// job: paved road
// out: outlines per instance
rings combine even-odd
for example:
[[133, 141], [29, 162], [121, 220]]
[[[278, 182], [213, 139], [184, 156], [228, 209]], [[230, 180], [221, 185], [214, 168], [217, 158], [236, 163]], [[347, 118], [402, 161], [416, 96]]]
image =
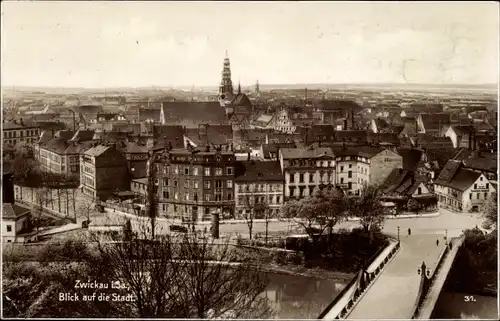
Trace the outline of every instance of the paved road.
[[349, 319], [407, 319], [411, 316], [418, 292], [420, 281], [420, 277], [417, 273], [417, 269], [423, 261], [432, 268], [437, 264], [437, 260], [444, 247], [444, 242], [440, 242], [439, 246], [436, 245], [436, 235], [422, 235], [402, 236], [402, 247], [400, 251], [388, 265], [373, 285], [372, 285], [347, 317]]

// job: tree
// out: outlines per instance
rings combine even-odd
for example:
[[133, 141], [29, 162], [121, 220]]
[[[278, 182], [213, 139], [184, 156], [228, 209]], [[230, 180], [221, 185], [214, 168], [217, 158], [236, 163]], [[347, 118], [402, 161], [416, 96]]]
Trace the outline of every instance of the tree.
[[498, 203], [497, 196], [498, 198], [496, 190], [495, 192], [491, 193], [491, 195], [485, 207], [484, 213], [484, 217], [488, 223], [489, 224], [495, 226], [497, 225], [498, 215], [498, 210], [497, 201]]
[[311, 238], [313, 242], [322, 235], [327, 228], [329, 229], [331, 234], [335, 225], [342, 221], [345, 217], [345, 211], [346, 207], [344, 197], [336, 190], [326, 190], [315, 193], [313, 196], [309, 196], [299, 200], [291, 200], [282, 207], [282, 216], [293, 219], [298, 225], [300, 225]]
[[[99, 268], [101, 275], [111, 280], [121, 280], [136, 300], [130, 303], [130, 310], [137, 311], [133, 316], [147, 318], [215, 318], [227, 316], [234, 317], [259, 317], [264, 315], [255, 312], [269, 313], [267, 308], [256, 312], [256, 306], [267, 307], [258, 297], [266, 285], [259, 272], [258, 265], [252, 266], [245, 263], [237, 264], [237, 254], [226, 240], [220, 241], [196, 234], [185, 234], [177, 240], [166, 234], [157, 235], [153, 241], [150, 234], [144, 226], [139, 231], [129, 236], [130, 240], [126, 242], [110, 243], [98, 241], [98, 260], [89, 264]], [[233, 265], [221, 264], [225, 262]]]
[[413, 212], [418, 213], [420, 209], [420, 205], [414, 198], [410, 198], [407, 203], [407, 208], [409, 212]]
[[373, 240], [373, 231], [380, 228], [387, 213], [387, 208], [382, 205], [381, 199], [382, 193], [378, 186], [372, 185], [363, 188], [360, 192], [360, 196], [351, 196], [353, 197], [346, 196], [347, 211], [351, 217], [356, 217], [360, 218], [360, 223], [362, 226], [364, 231], [370, 235], [370, 240]]
[[[266, 219], [266, 226], [267, 228], [268, 216], [268, 211], [269, 207], [268, 196], [256, 193], [255, 190], [255, 184], [252, 184], [248, 193], [240, 197], [245, 208], [243, 214], [243, 216], [247, 224], [249, 231], [249, 238], [251, 241], [253, 234], [254, 220], [263, 218]], [[267, 240], [267, 230], [266, 232], [266, 242]]]
[[[93, 212], [95, 208], [95, 204], [92, 200], [88, 199], [85, 199], [81, 204], [79, 207], [79, 211], [83, 214], [86, 219], [88, 225], [90, 222], [90, 217]], [[76, 217], [76, 212], [75, 214], [75, 219]]]
[[126, 242], [128, 242], [132, 240], [133, 233], [130, 219], [127, 219], [127, 220], [123, 228], [123, 233], [124, 237], [123, 237]]
[[41, 228], [43, 221], [44, 204], [45, 205], [46, 205], [48, 200], [48, 190], [45, 188], [39, 188], [35, 190], [35, 202], [33, 203], [31, 221], [32, 225], [34, 225], [36, 229], [36, 239], [38, 239], [40, 226]]

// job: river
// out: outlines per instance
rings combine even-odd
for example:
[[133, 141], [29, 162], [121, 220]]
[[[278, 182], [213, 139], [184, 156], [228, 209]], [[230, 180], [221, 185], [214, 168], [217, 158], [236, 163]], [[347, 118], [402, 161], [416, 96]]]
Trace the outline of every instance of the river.
[[443, 291], [440, 296], [437, 302], [431, 318], [434, 319], [498, 319], [498, 310], [497, 299], [496, 297], [477, 295], [470, 295], [463, 293], [456, 293]]
[[331, 303], [348, 282], [318, 279], [312, 277], [296, 276], [272, 273], [265, 273], [269, 279], [269, 283], [266, 290], [263, 294], [272, 302], [272, 306], [275, 313], [274, 318], [289, 319], [314, 319]]

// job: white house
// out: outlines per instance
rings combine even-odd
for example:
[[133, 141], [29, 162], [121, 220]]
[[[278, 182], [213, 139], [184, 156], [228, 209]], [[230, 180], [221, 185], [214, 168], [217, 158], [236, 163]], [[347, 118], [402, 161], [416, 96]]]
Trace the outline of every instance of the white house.
[[27, 228], [29, 224], [30, 210], [24, 207], [15, 204], [9, 203], [3, 203], [2, 222], [2, 236], [4, 242], [23, 242], [24, 238], [19, 236], [19, 234], [22, 230]]
[[438, 206], [459, 212], [476, 212], [484, 210], [485, 205], [488, 204], [492, 194], [495, 190], [495, 185], [490, 182], [484, 174], [478, 171], [471, 170], [464, 167], [463, 163], [458, 161], [450, 160], [444, 167], [435, 183], [435, 192], [438, 198]]

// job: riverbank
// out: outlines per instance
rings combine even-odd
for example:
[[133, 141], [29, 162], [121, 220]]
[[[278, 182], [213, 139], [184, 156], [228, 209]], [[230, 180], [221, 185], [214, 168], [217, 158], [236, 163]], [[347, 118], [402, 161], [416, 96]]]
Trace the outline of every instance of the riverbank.
[[349, 273], [337, 271], [328, 270], [320, 268], [307, 268], [301, 265], [294, 265], [290, 264], [284, 265], [279, 265], [275, 263], [269, 263], [262, 267], [265, 272], [269, 272], [278, 274], [282, 274], [294, 276], [300, 276], [314, 278], [316, 279], [329, 280], [341, 282], [348, 282], [354, 277], [354, 273]]

